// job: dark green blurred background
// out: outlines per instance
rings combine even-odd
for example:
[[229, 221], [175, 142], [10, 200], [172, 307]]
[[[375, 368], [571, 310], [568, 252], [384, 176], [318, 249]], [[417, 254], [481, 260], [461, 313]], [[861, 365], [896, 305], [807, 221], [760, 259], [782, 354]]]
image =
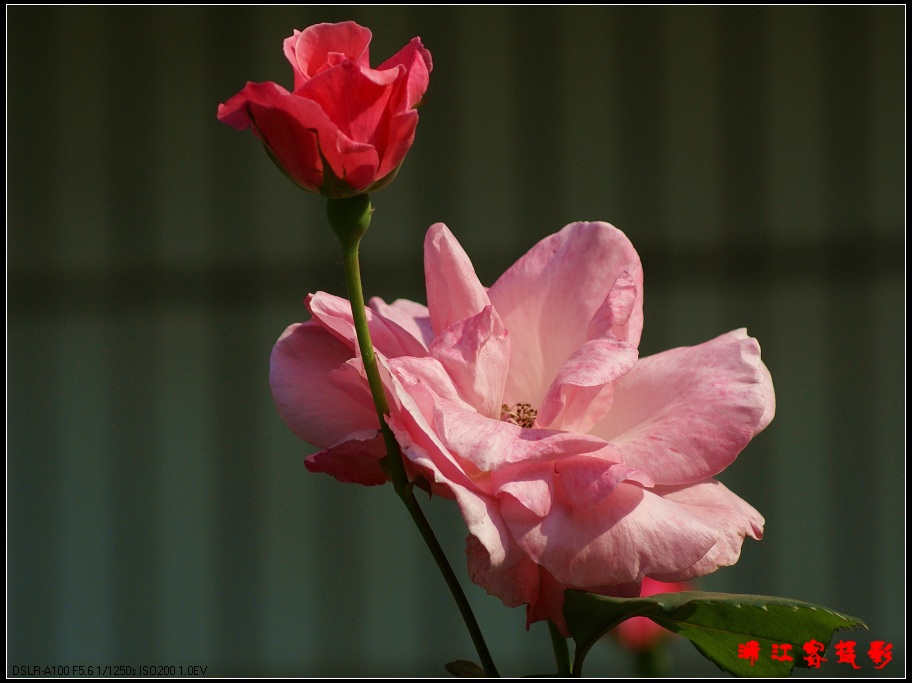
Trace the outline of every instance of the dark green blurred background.
[[[904, 34], [904, 7], [862, 8], [210, 8], [8, 8], [8, 665], [141, 664], [208, 665], [210, 674], [440, 675], [443, 662], [475, 655], [442, 581], [391, 489], [344, 486], [300, 466], [307, 449], [277, 417], [266, 383], [270, 348], [286, 325], [307, 317], [301, 299], [317, 289], [344, 295], [338, 247], [323, 218], [324, 200], [299, 191], [275, 168], [253, 137], [216, 122], [216, 108], [249, 81], [293, 82], [280, 47], [291, 30], [321, 21], [356, 20], [374, 30], [374, 65], [420, 34], [436, 64], [415, 144], [395, 184], [373, 197], [377, 212], [362, 249], [367, 294], [424, 300], [421, 243], [427, 226], [442, 219], [460, 239], [487, 285], [539, 239], [576, 219], [606, 219], [625, 231], [640, 251], [646, 275], [643, 354], [702, 341], [743, 325], [759, 340], [776, 384], [779, 415], [721, 478], [767, 517], [766, 540], [746, 543], [740, 564], [702, 580], [701, 588], [782, 595], [817, 602], [865, 619], [871, 632], [855, 633], [860, 649], [875, 639], [894, 643], [894, 660], [882, 673], [904, 670]], [[469, 584], [469, 594], [503, 674], [548, 672], [553, 666], [546, 628], [524, 629], [524, 616]], [[464, 529], [452, 503], [434, 500], [427, 507], [458, 573], [464, 575]], [[711, 675], [717, 671], [683, 644], [674, 650], [678, 673]], [[606, 645], [586, 673], [624, 674], [627, 660]], [[861, 674], [877, 673], [863, 655]]]

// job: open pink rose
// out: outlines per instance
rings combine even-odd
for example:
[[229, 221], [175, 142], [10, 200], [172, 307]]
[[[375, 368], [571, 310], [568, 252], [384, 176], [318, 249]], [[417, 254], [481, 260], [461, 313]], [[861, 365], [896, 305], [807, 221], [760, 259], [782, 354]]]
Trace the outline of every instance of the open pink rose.
[[370, 30], [350, 21], [337, 24], [319, 24], [298, 32], [284, 41], [284, 52], [294, 71], [294, 92], [289, 92], [274, 82], [256, 83], [248, 82], [244, 89], [218, 108], [218, 119], [240, 130], [251, 127], [270, 155], [292, 180], [304, 189], [338, 198], [380, 189], [392, 180], [412, 143], [418, 119], [416, 108], [426, 91], [432, 64], [431, 56], [417, 37], [376, 70], [370, 68], [368, 47], [371, 37]]
[[[626, 648], [635, 652], [641, 652], [649, 650], [655, 646], [672, 633], [651, 619], [639, 616], [641, 617], [633, 617], [622, 622], [610, 632]], [[681, 582], [665, 582], [657, 581], [649, 577], [645, 577], [642, 584], [640, 597], [650, 597], [658, 594], [678, 592], [692, 590], [688, 584]]]
[[[370, 301], [369, 322], [392, 404], [389, 422], [402, 448], [410, 473], [428, 478], [435, 492], [456, 499], [468, 527], [467, 551], [470, 578], [510, 606], [527, 605], [528, 622], [551, 618], [564, 632], [563, 591], [570, 587], [603, 594], [636, 596], [646, 575], [664, 581], [683, 581], [737, 561], [744, 536], [762, 537], [762, 515], [714, 479], [774, 416], [774, 392], [757, 342], [738, 329], [700, 345], [639, 358], [637, 349], [643, 324], [641, 264], [625, 234], [605, 223], [574, 223], [537, 244], [488, 289], [481, 285], [465, 252], [443, 224], [432, 226], [424, 243], [428, 307], [408, 301]], [[356, 345], [348, 301], [319, 292], [307, 301], [313, 320], [287, 328], [272, 354], [271, 385], [280, 414], [294, 432], [323, 449], [307, 459], [307, 469], [329, 473], [342, 481], [377, 485], [387, 479], [378, 462], [384, 453]]]

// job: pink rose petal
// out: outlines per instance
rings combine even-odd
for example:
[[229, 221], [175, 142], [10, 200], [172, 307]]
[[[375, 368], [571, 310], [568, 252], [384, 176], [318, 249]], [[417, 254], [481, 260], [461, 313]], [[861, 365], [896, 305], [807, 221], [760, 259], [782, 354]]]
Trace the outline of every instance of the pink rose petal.
[[539, 405], [564, 362], [587, 340], [590, 323], [619, 277], [625, 273], [634, 283], [636, 297], [626, 323], [627, 339], [634, 347], [638, 345], [642, 323], [642, 270], [638, 256], [626, 236], [614, 227], [604, 223], [574, 223], [539, 243], [504, 273], [490, 289], [489, 297], [511, 334], [513, 353], [505, 398], [506, 403], [526, 402]]
[[[376, 350], [388, 357], [410, 356], [421, 357], [427, 354], [422, 342], [414, 337], [411, 333], [377, 312], [365, 307], [366, 315], [373, 345]], [[322, 291], [308, 297], [306, 303], [314, 319], [354, 350], [358, 348], [357, 339], [352, 316], [350, 302]]]
[[432, 226], [428, 232], [424, 242], [425, 270], [431, 324], [435, 333], [439, 334], [451, 325], [479, 313], [491, 303], [485, 289], [481, 284], [468, 257], [445, 225], [439, 223]]
[[575, 510], [557, 500], [552, 503], [550, 514], [542, 520], [508, 497], [502, 499], [501, 512], [514, 537], [532, 559], [543, 566], [559, 581], [578, 588], [639, 582], [646, 575], [662, 575], [695, 565], [716, 543], [716, 530], [699, 517], [687, 514], [683, 508], [633, 484], [621, 483], [596, 507]]
[[492, 306], [486, 306], [480, 313], [448, 327], [431, 343], [430, 352], [441, 364], [451, 378], [461, 397], [483, 416], [499, 419], [510, 354], [510, 341], [503, 325]]
[[756, 433], [768, 408], [768, 394], [771, 390], [760, 367], [759, 345], [742, 330], [736, 330], [698, 346], [675, 349], [639, 360], [634, 369], [616, 384], [613, 408], [591, 431], [618, 447], [624, 454], [625, 462], [649, 473], [658, 484], [679, 484], [697, 481], [716, 474], [728, 466]]
[[615, 382], [631, 371], [636, 363], [638, 355], [637, 349], [628, 343], [609, 338], [603, 338], [584, 342], [561, 367], [543, 400], [537, 421], [538, 426], [571, 431], [587, 432], [608, 413], [613, 402]]
[[273, 349], [270, 364], [270, 385], [279, 414], [291, 430], [303, 440], [321, 447], [328, 447], [337, 443], [351, 433], [379, 429], [377, 414], [373, 406], [365, 379], [343, 369], [351, 358], [351, 352], [339, 341], [313, 321], [290, 326], [280, 338]]
[[381, 298], [375, 297], [369, 301], [369, 307], [384, 318], [400, 327], [420, 342], [425, 349], [430, 345], [434, 338], [427, 307], [417, 303], [402, 299], [398, 299], [391, 304], [386, 304]]
[[368, 486], [384, 484], [389, 478], [380, 465], [380, 460], [386, 455], [385, 444], [378, 429], [351, 434], [344, 440], [331, 447], [309, 456], [305, 459], [305, 466], [309, 471], [327, 473], [343, 483], [354, 483]]

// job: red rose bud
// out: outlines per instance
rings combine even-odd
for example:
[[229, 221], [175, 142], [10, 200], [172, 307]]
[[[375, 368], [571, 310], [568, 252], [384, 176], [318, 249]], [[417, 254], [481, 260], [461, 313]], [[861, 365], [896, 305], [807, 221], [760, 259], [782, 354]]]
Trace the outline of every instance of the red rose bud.
[[[647, 617], [632, 617], [619, 624], [612, 632], [619, 642], [628, 649], [637, 652], [648, 651], [671, 633]], [[666, 583], [647, 577], [642, 581], [641, 597], [649, 597], [662, 593], [671, 593], [692, 590], [688, 584], [681, 582]]]
[[417, 107], [427, 89], [432, 63], [431, 56], [417, 37], [376, 69], [369, 68], [370, 30], [352, 22], [319, 24], [298, 32], [284, 41], [284, 52], [294, 71], [294, 92], [289, 92], [274, 82], [248, 83], [240, 92], [218, 107], [218, 119], [242, 131], [250, 126], [277, 165], [301, 188], [337, 199], [381, 189], [393, 179], [413, 141], [418, 119]]

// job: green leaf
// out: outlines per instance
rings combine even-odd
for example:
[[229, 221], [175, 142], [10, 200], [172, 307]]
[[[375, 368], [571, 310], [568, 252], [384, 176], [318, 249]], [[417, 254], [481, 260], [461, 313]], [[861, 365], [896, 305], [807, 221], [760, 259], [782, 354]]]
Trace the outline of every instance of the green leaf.
[[[794, 666], [807, 666], [803, 645], [813, 639], [827, 645], [836, 630], [866, 625], [860, 620], [806, 602], [767, 596], [696, 592], [683, 592], [659, 594], [646, 598], [612, 598], [569, 589], [565, 593], [564, 615], [577, 648], [572, 675], [580, 677], [584, 658], [593, 644], [622, 621], [635, 616], [645, 616], [667, 629], [688, 638], [702, 654], [727, 672], [741, 676], [789, 676]], [[739, 646], [755, 640], [759, 646], [759, 655], [752, 665], [750, 659], [738, 658]], [[792, 661], [778, 661], [771, 658], [773, 644], [790, 644]]]
[[484, 669], [479, 665], [474, 662], [467, 660], [456, 660], [445, 665], [446, 671], [457, 677], [485, 677]]

